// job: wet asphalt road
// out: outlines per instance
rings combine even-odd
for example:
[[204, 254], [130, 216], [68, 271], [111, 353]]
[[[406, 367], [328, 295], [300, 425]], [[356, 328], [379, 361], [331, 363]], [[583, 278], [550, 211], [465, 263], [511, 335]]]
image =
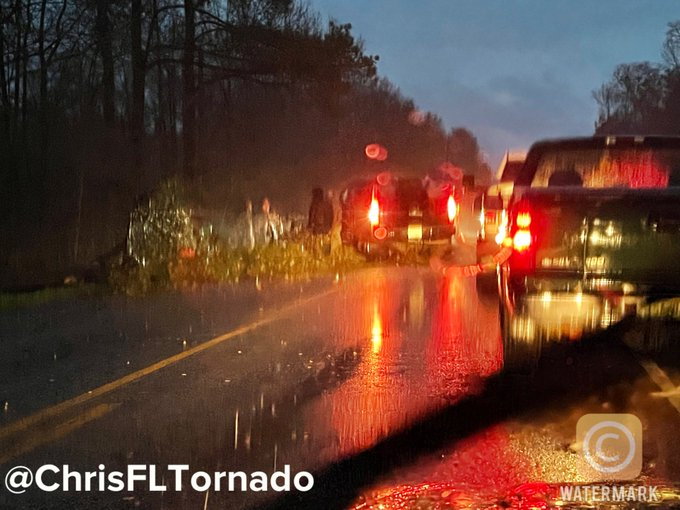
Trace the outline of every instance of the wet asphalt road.
[[[495, 296], [491, 282], [463, 277], [438, 278], [425, 268], [373, 268], [345, 276], [304, 283], [205, 289], [132, 300], [114, 297], [5, 313], [1, 316], [0, 400], [7, 403], [0, 429], [0, 476], [15, 466], [68, 465], [74, 470], [96, 471], [101, 463], [107, 471], [124, 470], [129, 464], [156, 464], [162, 484], [169, 480], [168, 464], [188, 464], [191, 471], [277, 471], [290, 464], [292, 472], [312, 471], [316, 483], [310, 492], [288, 494], [212, 491], [150, 492], [143, 484], [133, 493], [40, 492], [33, 488], [16, 497], [0, 486], [0, 508], [368, 508], [414, 508], [519, 506], [526, 482], [586, 483], [590, 475], [575, 440], [576, 421], [586, 412], [628, 412], [640, 417], [644, 429], [643, 472], [635, 483], [660, 485], [670, 496], [680, 475], [678, 395], [664, 395], [634, 354], [618, 340], [626, 334], [621, 328], [577, 344], [550, 348], [533, 376], [508, 378], [499, 373], [502, 355]], [[680, 384], [674, 355], [656, 358], [673, 385]], [[207, 340], [232, 331], [225, 337], [206, 345]]]

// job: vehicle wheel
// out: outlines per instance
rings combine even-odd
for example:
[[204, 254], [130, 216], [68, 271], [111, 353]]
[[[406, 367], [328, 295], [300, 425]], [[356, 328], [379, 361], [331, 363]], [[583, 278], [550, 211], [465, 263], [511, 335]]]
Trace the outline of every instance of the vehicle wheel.
[[538, 338], [531, 341], [527, 341], [513, 336], [509, 318], [502, 303], [501, 302], [499, 313], [502, 339], [503, 343], [503, 372], [510, 375], [514, 374], [529, 375], [536, 369], [541, 353], [541, 342]]

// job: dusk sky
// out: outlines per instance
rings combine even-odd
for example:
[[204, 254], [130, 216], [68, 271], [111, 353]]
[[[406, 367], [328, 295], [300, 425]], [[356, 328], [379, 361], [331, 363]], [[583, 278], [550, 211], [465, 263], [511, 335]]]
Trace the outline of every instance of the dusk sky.
[[538, 138], [592, 134], [598, 110], [591, 93], [610, 78], [616, 64], [638, 61], [661, 62], [661, 48], [668, 22], [680, 19], [680, 0], [317, 0], [309, 1], [325, 17], [352, 24], [354, 34], [363, 37], [367, 53], [380, 55], [379, 73], [388, 78], [422, 109], [432, 111], [442, 118], [447, 128], [462, 126], [473, 131], [494, 170], [506, 149], [525, 149]]

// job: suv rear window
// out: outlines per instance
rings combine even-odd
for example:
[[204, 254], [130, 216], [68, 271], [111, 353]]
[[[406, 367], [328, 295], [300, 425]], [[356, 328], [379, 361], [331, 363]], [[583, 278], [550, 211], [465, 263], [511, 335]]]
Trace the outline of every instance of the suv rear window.
[[427, 194], [420, 179], [400, 179], [397, 183], [397, 192], [399, 200], [405, 205], [412, 202], [422, 202], [427, 200]]
[[539, 144], [529, 156], [517, 184], [535, 187], [560, 186], [580, 186], [588, 188], [664, 188], [680, 186], [680, 147], [677, 143], [648, 145], [644, 144], [624, 144], [610, 146], [584, 142], [581, 147], [573, 143], [566, 144], [554, 143]]

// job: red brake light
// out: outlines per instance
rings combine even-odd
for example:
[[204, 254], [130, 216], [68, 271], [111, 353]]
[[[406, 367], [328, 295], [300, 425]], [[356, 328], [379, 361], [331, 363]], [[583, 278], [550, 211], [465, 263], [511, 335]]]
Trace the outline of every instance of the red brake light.
[[531, 231], [522, 229], [516, 232], [513, 237], [513, 247], [516, 251], [521, 252], [525, 251], [531, 247], [532, 242]]
[[520, 202], [514, 210], [510, 227], [511, 227], [509, 234], [503, 243], [506, 246], [512, 247], [515, 253], [521, 256], [523, 262], [515, 261], [521, 266], [533, 267], [533, 253], [535, 249], [536, 237], [538, 225], [529, 204]]
[[453, 196], [454, 195], [450, 195], [447, 202], [447, 211], [449, 222], [453, 222], [457, 214], [457, 205]]
[[528, 250], [532, 244], [532, 235], [530, 228], [532, 221], [530, 212], [521, 210], [517, 212], [515, 220], [515, 225], [517, 229], [514, 234], [512, 240], [513, 248], [518, 252], [522, 252]]
[[380, 209], [379, 204], [374, 192], [372, 195], [371, 202], [369, 207], [368, 216], [369, 221], [372, 226], [375, 226], [379, 224], [380, 216]]
[[516, 224], [519, 229], [528, 229], [531, 224], [531, 216], [529, 212], [518, 212], [516, 220]]

